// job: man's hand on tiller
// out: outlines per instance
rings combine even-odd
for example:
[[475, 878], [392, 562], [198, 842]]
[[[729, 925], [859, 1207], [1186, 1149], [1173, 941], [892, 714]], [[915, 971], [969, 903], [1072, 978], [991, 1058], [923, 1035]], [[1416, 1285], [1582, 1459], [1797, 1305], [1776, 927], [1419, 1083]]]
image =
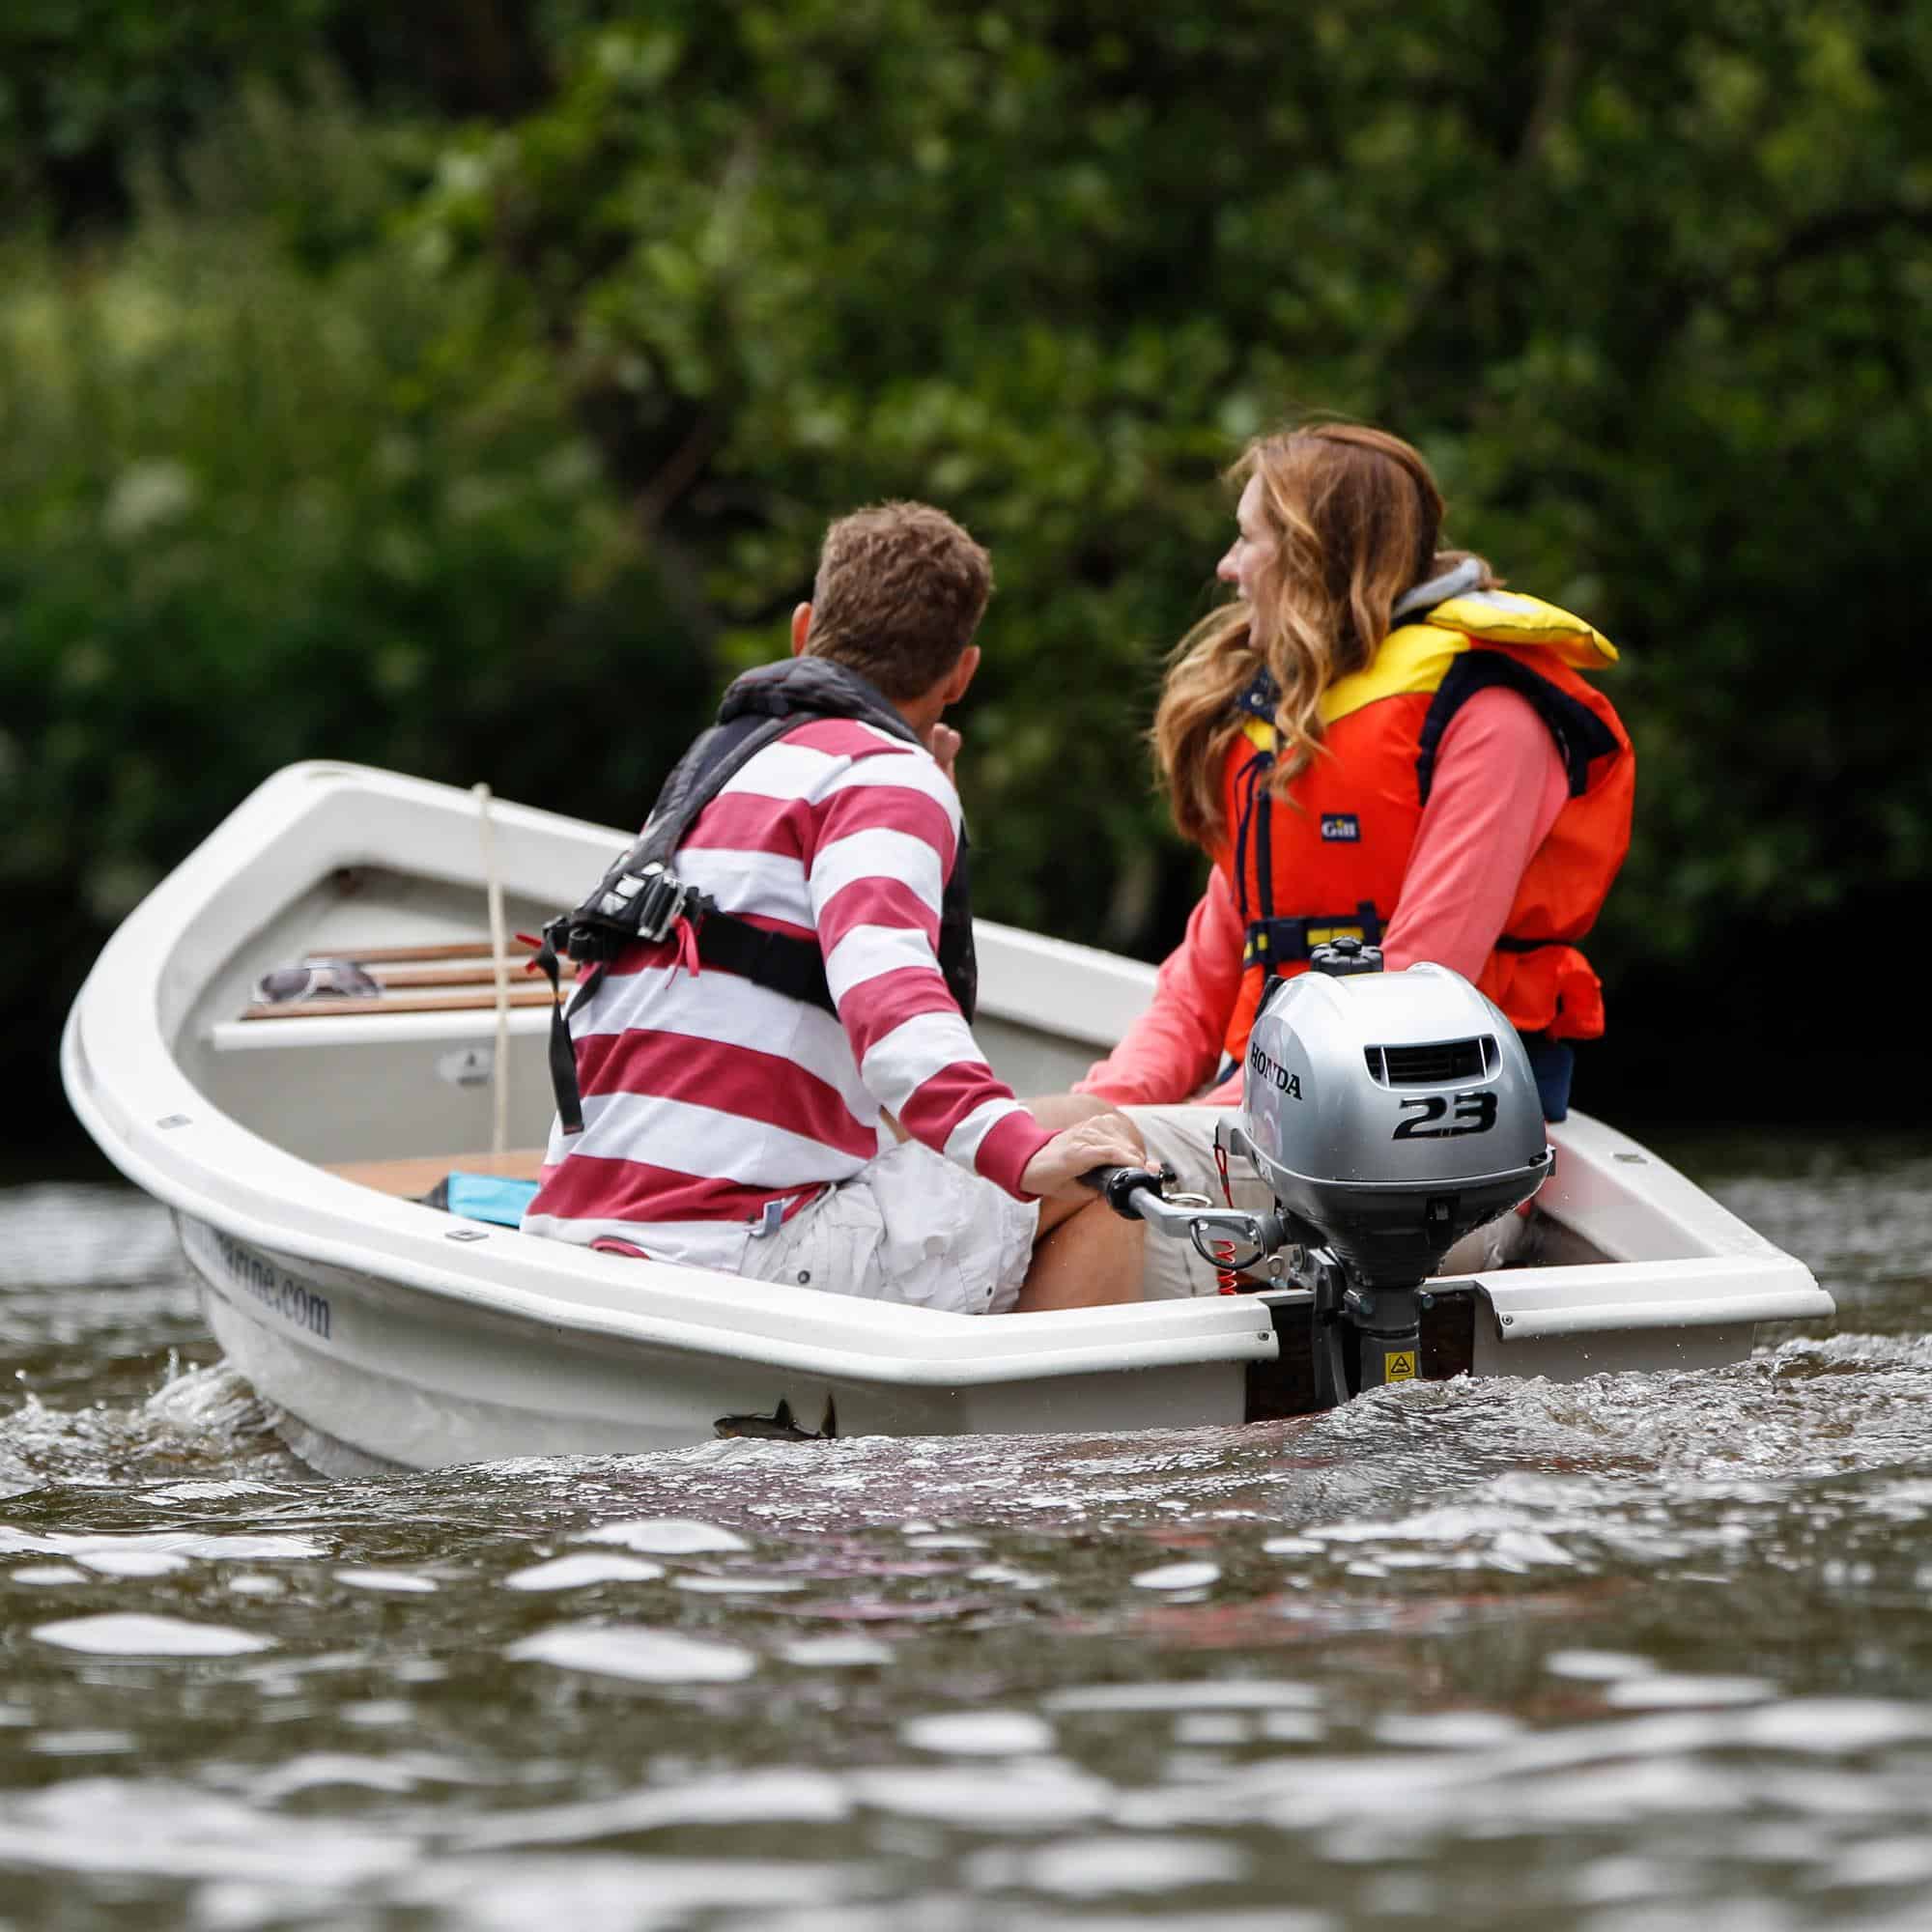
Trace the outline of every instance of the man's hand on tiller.
[[1129, 1122], [1119, 1113], [1103, 1113], [1092, 1117], [1055, 1135], [1031, 1160], [1020, 1178], [1023, 1191], [1039, 1196], [1068, 1192], [1077, 1186], [1079, 1177], [1094, 1168], [1119, 1166], [1145, 1167], [1147, 1156]]

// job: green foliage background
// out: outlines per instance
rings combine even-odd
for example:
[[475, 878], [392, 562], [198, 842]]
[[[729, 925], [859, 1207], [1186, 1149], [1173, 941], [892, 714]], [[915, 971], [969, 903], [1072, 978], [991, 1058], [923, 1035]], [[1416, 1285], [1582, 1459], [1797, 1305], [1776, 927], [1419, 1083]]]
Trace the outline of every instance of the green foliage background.
[[[1931, 708], [1917, 645], [1932, 504], [1932, 12], [1881, 0], [1480, 4], [1480, 0], [1175, 0], [1131, 11], [1095, 0], [447, 1], [398, 11], [356, 0], [19, 0], [0, 20], [0, 868], [20, 941], [0, 959], [10, 1090], [48, 1095], [58, 1014], [110, 923], [262, 775], [299, 755], [355, 757], [626, 822], [731, 671], [777, 651], [828, 515], [890, 494], [939, 500], [992, 547], [1000, 579], [961, 767], [988, 913], [1150, 955], [1173, 941], [1203, 868], [1167, 832], [1140, 746], [1165, 649], [1208, 603], [1229, 512], [1215, 475], [1250, 432], [1311, 409], [1385, 422], [1426, 449], [1451, 497], [1453, 531], [1519, 584], [1586, 612], [1627, 651], [1610, 687], [1641, 749], [1638, 839], [1599, 938], [1620, 1050], [1593, 1065], [1586, 1100], [1654, 1112], [1768, 1106], [1849, 1041], [1799, 1027], [1793, 989], [1805, 967], [1908, 921], [1932, 863]], [[1678, 1075], [1690, 1053], [1754, 1068], [1727, 1091]]]

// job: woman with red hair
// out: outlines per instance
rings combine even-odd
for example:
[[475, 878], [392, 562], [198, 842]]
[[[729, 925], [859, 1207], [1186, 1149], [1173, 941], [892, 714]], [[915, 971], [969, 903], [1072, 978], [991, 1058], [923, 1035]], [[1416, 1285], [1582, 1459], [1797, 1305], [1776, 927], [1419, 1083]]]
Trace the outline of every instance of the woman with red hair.
[[[1504, 589], [1484, 559], [1442, 547], [1443, 497], [1420, 454], [1396, 437], [1370, 427], [1320, 422], [1252, 441], [1228, 475], [1239, 488], [1236, 535], [1217, 571], [1236, 593], [1182, 639], [1171, 661], [1151, 736], [1178, 827], [1213, 860], [1209, 883], [1142, 1020], [1075, 1092], [1127, 1110], [1154, 1159], [1171, 1159], [1186, 1185], [1219, 1192], [1211, 1143], [1222, 1110], [1237, 1105], [1248, 1031], [1270, 980], [1306, 971], [1312, 948], [1346, 935], [1380, 949], [1390, 971], [1431, 959], [1462, 973], [1501, 1008], [1527, 1044], [1548, 1119], [1561, 1120], [1568, 1105], [1574, 1041], [1603, 1033], [1602, 983], [1577, 944], [1593, 924], [1628, 847], [1634, 781], [1633, 748], [1616, 712], [1588, 679], [1618, 654], [1589, 623], [1552, 605]], [[1182, 1242], [1147, 1242], [1144, 1293], [1209, 1292], [1215, 1277]]]

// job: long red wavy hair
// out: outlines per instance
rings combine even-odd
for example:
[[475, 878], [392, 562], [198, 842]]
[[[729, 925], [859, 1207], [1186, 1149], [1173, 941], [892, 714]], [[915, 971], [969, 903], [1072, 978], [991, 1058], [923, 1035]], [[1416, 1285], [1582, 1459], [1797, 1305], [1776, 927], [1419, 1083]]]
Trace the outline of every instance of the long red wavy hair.
[[1282, 744], [1269, 782], [1279, 795], [1321, 750], [1321, 699], [1332, 683], [1368, 666], [1391, 628], [1393, 605], [1406, 590], [1463, 560], [1466, 553], [1438, 551], [1444, 501], [1424, 459], [1412, 446], [1383, 430], [1324, 421], [1255, 439], [1225, 475], [1236, 491], [1260, 478], [1259, 510], [1273, 547], [1247, 598], [1219, 607], [1189, 631], [1172, 654], [1151, 734], [1156, 767], [1179, 832], [1211, 852], [1224, 842], [1223, 771], [1228, 746], [1240, 725], [1235, 702], [1264, 666], [1280, 693], [1275, 717]]

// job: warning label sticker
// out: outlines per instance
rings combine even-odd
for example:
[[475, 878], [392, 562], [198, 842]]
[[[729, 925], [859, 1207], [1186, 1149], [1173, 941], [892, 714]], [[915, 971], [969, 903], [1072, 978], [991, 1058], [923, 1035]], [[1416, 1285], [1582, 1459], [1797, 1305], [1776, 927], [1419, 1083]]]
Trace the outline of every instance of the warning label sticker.
[[1390, 1352], [1385, 1359], [1385, 1379], [1390, 1382], [1417, 1378], [1417, 1357], [1415, 1351], [1406, 1351]]

